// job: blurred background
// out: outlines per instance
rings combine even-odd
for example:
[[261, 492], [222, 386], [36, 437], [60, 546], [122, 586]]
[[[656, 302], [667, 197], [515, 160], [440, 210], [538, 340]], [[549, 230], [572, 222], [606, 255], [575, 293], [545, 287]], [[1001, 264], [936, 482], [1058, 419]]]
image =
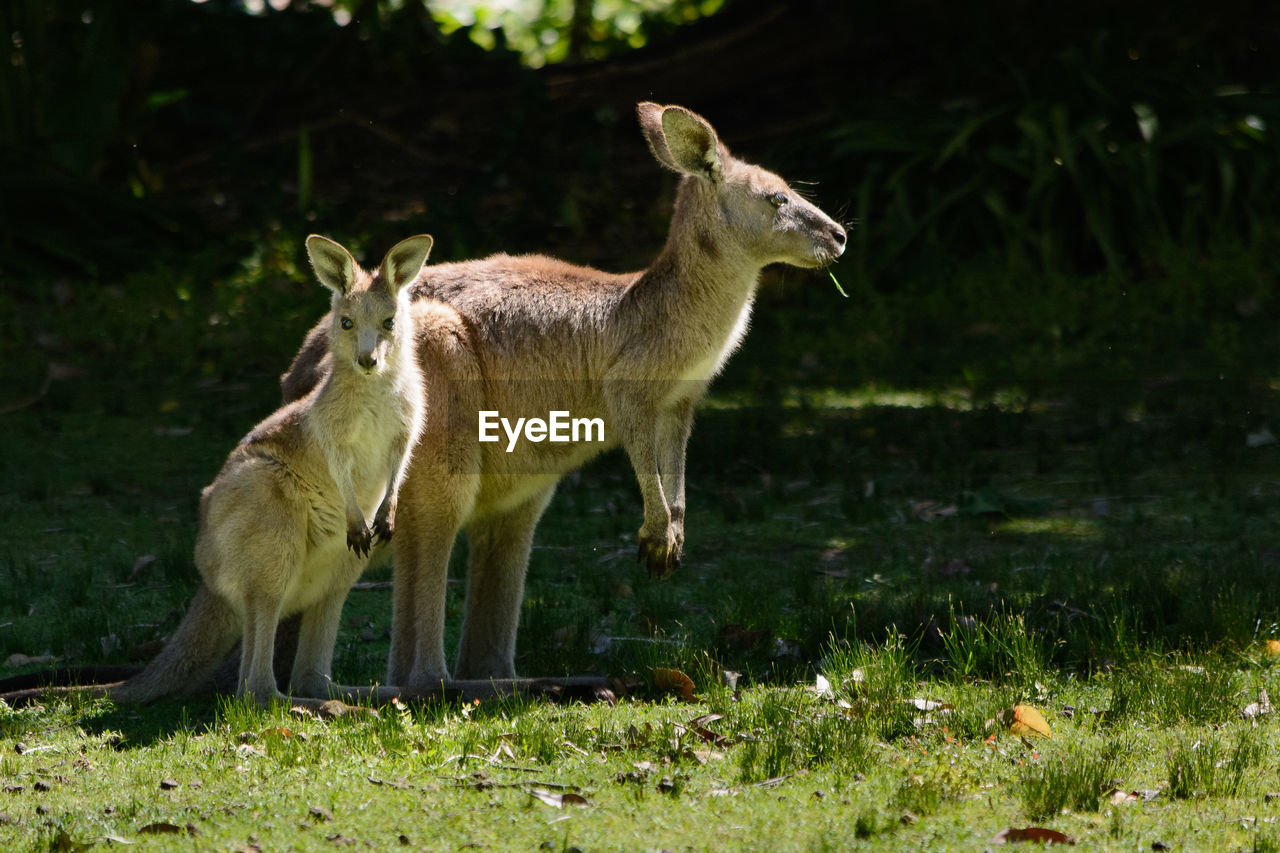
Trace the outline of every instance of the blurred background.
[[1280, 267], [1280, 10], [1272, 3], [1033, 3], [1020, 0], [872, 3], [837, 0], [204, 0], [9, 0], [0, 10], [0, 257], [5, 360], [18, 378], [9, 393], [19, 401], [81, 373], [149, 376], [165, 352], [157, 382], [280, 372], [325, 298], [306, 284], [301, 238], [320, 230], [373, 256], [408, 232], [433, 232], [438, 260], [537, 250], [616, 271], [643, 267], [662, 244], [675, 178], [653, 163], [635, 126], [634, 103], [646, 99], [685, 105], [708, 116], [734, 153], [780, 172], [853, 229], [850, 249], [833, 271], [850, 298], [842, 299], [826, 274], [770, 270], [753, 338], [727, 377], [764, 383], [958, 388], [982, 401], [1010, 389], [1016, 396], [1132, 394], [1172, 380], [1238, 381], [1231, 393], [1271, 391], [1280, 353], [1276, 268]]

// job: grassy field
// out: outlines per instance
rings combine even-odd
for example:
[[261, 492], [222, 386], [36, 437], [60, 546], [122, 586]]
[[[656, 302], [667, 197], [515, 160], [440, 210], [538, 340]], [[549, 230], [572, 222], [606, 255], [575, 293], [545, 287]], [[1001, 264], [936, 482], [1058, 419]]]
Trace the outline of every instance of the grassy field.
[[[1024, 386], [959, 381], [927, 391], [816, 383], [823, 340], [793, 337], [765, 303], [755, 332], [701, 411], [690, 447], [686, 564], [671, 582], [651, 583], [634, 559], [640, 497], [622, 453], [610, 453], [564, 481], [537, 535], [516, 663], [524, 675], [601, 674], [614, 679], [616, 707], [517, 703], [399, 708], [335, 720], [203, 699], [139, 709], [66, 702], [0, 712], [0, 848], [68, 851], [127, 842], [139, 849], [621, 849], [982, 849], [1008, 828], [1047, 827], [1099, 849], [1280, 849], [1280, 737], [1266, 696], [1280, 687], [1268, 641], [1279, 640], [1280, 414], [1275, 385], [1264, 380], [1083, 379], [1029, 394]], [[191, 558], [198, 495], [235, 441], [276, 403], [275, 378], [321, 298], [271, 333], [272, 313], [255, 312], [226, 328], [238, 298], [189, 310], [179, 278], [175, 298], [141, 318], [122, 315], [120, 290], [37, 306], [55, 343], [6, 347], [30, 365], [0, 422], [0, 542], [0, 655], [6, 675], [72, 663], [126, 662], [145, 656], [174, 626], [196, 583]], [[378, 680], [385, 665], [391, 596], [384, 567], [349, 597], [334, 673], [346, 683]], [[296, 271], [251, 267], [236, 274], [296, 298]], [[1052, 737], [1009, 730], [1015, 705], [1042, 713]], [[449, 628], [459, 628], [462, 585], [452, 585]], [[684, 696], [665, 669], [688, 674], [694, 693]], [[51, 351], [53, 380], [36, 396]]]

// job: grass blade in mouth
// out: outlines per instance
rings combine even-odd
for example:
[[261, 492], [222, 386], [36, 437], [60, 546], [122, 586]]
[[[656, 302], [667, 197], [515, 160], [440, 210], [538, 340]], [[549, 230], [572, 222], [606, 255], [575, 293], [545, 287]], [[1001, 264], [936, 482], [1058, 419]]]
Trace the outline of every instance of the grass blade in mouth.
[[828, 271], [831, 279], [835, 285], [840, 294], [846, 298], [848, 298], [848, 294], [844, 290], [835, 276], [833, 272]]

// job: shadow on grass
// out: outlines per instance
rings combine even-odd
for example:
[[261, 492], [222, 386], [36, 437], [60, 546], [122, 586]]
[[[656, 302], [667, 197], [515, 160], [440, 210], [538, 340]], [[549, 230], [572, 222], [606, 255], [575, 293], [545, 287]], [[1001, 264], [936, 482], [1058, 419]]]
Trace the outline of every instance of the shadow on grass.
[[[764, 682], [805, 678], [835, 640], [878, 642], [901, 633], [923, 665], [970, 677], [1020, 680], [1036, 667], [1093, 674], [1147, 651], [1240, 648], [1278, 633], [1280, 532], [1272, 507], [1280, 491], [1280, 452], [1265, 430], [1280, 411], [1274, 393], [1244, 385], [1182, 383], [1132, 391], [1084, 386], [1053, 400], [1004, 399], [1001, 405], [969, 405], [964, 395], [719, 387], [698, 417], [689, 451], [685, 565], [670, 582], [651, 583], [635, 560], [635, 531], [642, 517], [638, 491], [625, 456], [616, 450], [566, 478], [538, 530], [526, 591], [517, 667], [527, 675], [602, 674], [642, 678], [652, 666], [679, 666], [706, 679], [727, 668]], [[118, 661], [130, 648], [168, 633], [196, 584], [188, 553], [195, 526], [194, 500], [232, 439], [204, 433], [198, 411], [191, 413], [196, 435], [168, 442], [163, 462], [149, 448], [156, 441], [150, 415], [78, 416], [46, 411], [13, 412], [0, 422], [0, 439], [20, 442], [46, 463], [37, 469], [5, 464], [3, 602], [0, 654], [49, 652], [80, 664]], [[391, 591], [352, 593], [337, 646], [336, 676], [349, 684], [378, 680], [384, 667]], [[127, 743], [147, 743], [187, 725], [207, 725], [218, 714], [216, 701], [203, 700], [114, 711], [92, 725], [125, 733]], [[456, 644], [464, 584], [454, 582], [448, 600], [449, 646]], [[139, 557], [159, 554], [156, 567], [131, 580]], [[459, 544], [451, 573], [463, 576], [465, 547]], [[49, 419], [65, 421], [61, 432], [38, 428]], [[87, 448], [75, 437], [86, 429], [94, 438]], [[34, 538], [19, 531], [57, 529]]]

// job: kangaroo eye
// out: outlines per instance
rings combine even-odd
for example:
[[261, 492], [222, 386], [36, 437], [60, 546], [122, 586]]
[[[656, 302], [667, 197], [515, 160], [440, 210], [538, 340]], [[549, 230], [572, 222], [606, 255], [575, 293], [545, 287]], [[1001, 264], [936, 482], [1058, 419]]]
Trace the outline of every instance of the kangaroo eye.
[[345, 330], [349, 330], [353, 328], [354, 322], [348, 317], [342, 317], [340, 320], [340, 324], [341, 328]]
[[787, 200], [787, 197], [785, 193], [777, 192], [768, 196], [768, 200], [775, 208], [779, 208], [785, 204]]
[[383, 328], [389, 331], [393, 330], [394, 324], [394, 318], [388, 318], [383, 321]]

